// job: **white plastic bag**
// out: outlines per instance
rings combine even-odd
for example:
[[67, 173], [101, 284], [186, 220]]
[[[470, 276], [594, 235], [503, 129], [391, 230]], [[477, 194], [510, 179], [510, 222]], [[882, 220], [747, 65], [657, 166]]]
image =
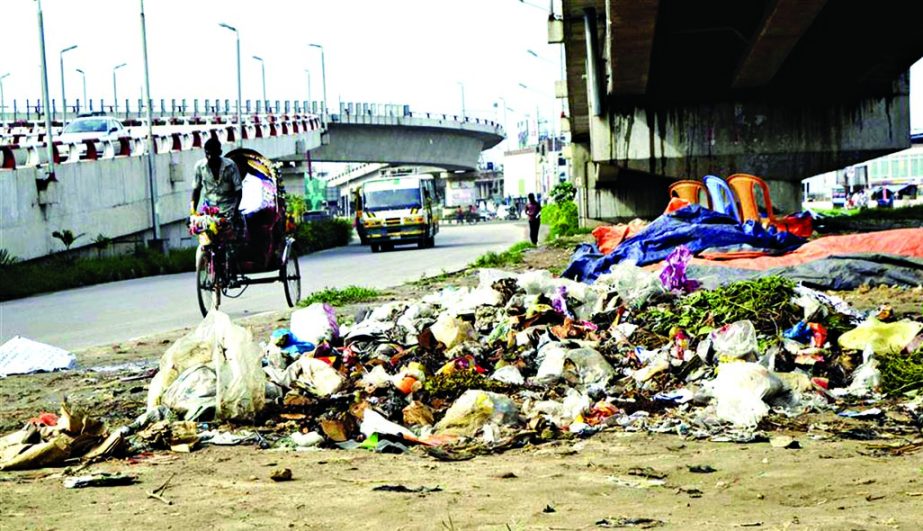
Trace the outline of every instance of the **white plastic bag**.
[[620, 298], [632, 307], [639, 308], [652, 296], [664, 293], [664, 287], [657, 274], [640, 268], [630, 261], [623, 261], [610, 268], [610, 272], [599, 276], [593, 285], [609, 286], [617, 292]]
[[315, 358], [303, 357], [295, 361], [286, 371], [284, 382], [286, 387], [291, 387], [297, 381], [308, 387], [311, 392], [319, 396], [329, 396], [340, 390], [345, 382], [341, 374], [323, 361]]
[[739, 427], [753, 429], [769, 411], [769, 407], [763, 399], [773, 397], [783, 389], [783, 383], [763, 366], [757, 363], [743, 362], [730, 362], [719, 365], [717, 378], [711, 384], [713, 395], [716, 401], [716, 414], [718, 418]]
[[328, 303], [314, 303], [306, 308], [297, 310], [292, 313], [290, 331], [301, 341], [310, 342], [317, 345], [324, 341], [332, 341], [340, 336], [334, 309]]
[[179, 376], [166, 390], [162, 398], [162, 403], [178, 414], [182, 416], [183, 420], [189, 421], [206, 420], [205, 413], [209, 411], [213, 412], [216, 406], [217, 378], [214, 370], [208, 365], [203, 364], [192, 366], [183, 371]]
[[151, 382], [147, 403], [148, 409], [154, 409], [161, 404], [167, 388], [186, 370], [197, 365], [208, 365], [216, 374], [216, 393], [215, 416], [217, 420], [229, 420], [252, 421], [264, 407], [266, 375], [261, 366], [262, 354], [248, 329], [232, 323], [228, 315], [219, 311], [211, 311], [195, 330], [175, 342], [160, 359], [160, 371]]
[[714, 350], [719, 357], [727, 359], [740, 359], [752, 353], [758, 353], [757, 333], [752, 323], [748, 320], [742, 320], [721, 327], [711, 332], [710, 337]]

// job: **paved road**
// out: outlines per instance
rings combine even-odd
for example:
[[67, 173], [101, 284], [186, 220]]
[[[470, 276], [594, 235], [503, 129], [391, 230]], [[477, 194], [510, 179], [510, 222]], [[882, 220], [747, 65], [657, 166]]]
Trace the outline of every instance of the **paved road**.
[[[76, 349], [119, 341], [194, 325], [201, 319], [196, 301], [194, 273], [184, 273], [116, 282], [0, 303], [0, 344], [16, 334], [67, 349]], [[433, 249], [420, 250], [415, 247], [398, 247], [395, 251], [372, 254], [368, 248], [354, 244], [305, 256], [300, 259], [303, 295], [328, 287], [355, 285], [378, 288], [387, 288], [427, 276], [460, 269], [486, 251], [504, 249], [528, 236], [528, 228], [522, 221], [461, 226], [443, 226]], [[238, 300], [223, 300], [221, 308], [233, 317], [238, 317], [286, 308], [282, 283], [252, 286]]]

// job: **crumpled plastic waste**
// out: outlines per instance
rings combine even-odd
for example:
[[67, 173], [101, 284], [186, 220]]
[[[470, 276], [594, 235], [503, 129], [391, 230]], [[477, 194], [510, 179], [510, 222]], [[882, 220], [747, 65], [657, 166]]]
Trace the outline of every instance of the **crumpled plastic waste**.
[[518, 409], [515, 403], [508, 397], [501, 394], [479, 390], [467, 390], [459, 397], [446, 412], [444, 416], [435, 426], [435, 432], [439, 434], [451, 434], [469, 437], [473, 437], [488, 423], [496, 424], [500, 426], [510, 426], [516, 424], [518, 420]]
[[692, 257], [692, 254], [686, 246], [680, 245], [666, 257], [664, 267], [659, 277], [665, 289], [672, 292], [683, 293], [690, 293], [700, 287], [700, 283], [696, 280], [687, 278], [686, 268], [688, 263]]
[[215, 407], [215, 419], [228, 420], [251, 421], [261, 412], [265, 404], [266, 376], [262, 369], [262, 354], [250, 331], [232, 322], [227, 314], [212, 310], [194, 331], [176, 341], [161, 357], [159, 371], [151, 381], [147, 402], [148, 409], [153, 409], [160, 405], [168, 388], [184, 372], [191, 367], [207, 364], [216, 374]]
[[719, 365], [717, 378], [712, 382], [711, 390], [716, 401], [716, 414], [718, 418], [739, 427], [755, 429], [760, 420], [769, 412], [769, 406], [764, 399], [773, 397], [783, 389], [782, 382], [767, 369], [760, 364], [747, 362], [731, 362]]
[[337, 323], [335, 310], [328, 303], [314, 303], [305, 308], [294, 311], [291, 315], [290, 331], [302, 342], [306, 342], [317, 345], [324, 341], [329, 342], [339, 338], [339, 328]]
[[912, 321], [906, 319], [899, 321], [887, 323], [882, 322], [873, 317], [860, 324], [854, 329], [844, 333], [838, 339], [839, 346], [844, 349], [861, 350], [869, 348], [876, 353], [896, 353], [904, 350], [923, 329], [923, 323]]
[[302, 386], [312, 394], [324, 397], [334, 394], [343, 387], [345, 380], [342, 375], [327, 363], [317, 358], [303, 357], [297, 360], [288, 367], [282, 382], [283, 387], [292, 387], [298, 385]]
[[460, 343], [471, 340], [476, 340], [476, 336], [473, 328], [470, 323], [459, 318], [448, 312], [441, 313], [430, 329], [436, 340], [443, 344], [447, 350], [451, 349]]
[[608, 287], [615, 290], [621, 300], [633, 308], [639, 308], [643, 306], [652, 298], [664, 293], [664, 286], [657, 274], [640, 268], [630, 261], [623, 261], [611, 267], [610, 272], [599, 276], [594, 284], [603, 287]]
[[710, 337], [714, 350], [720, 359], [739, 359], [744, 358], [750, 354], [758, 354], [759, 347], [755, 328], [750, 320], [743, 320], [725, 325], [711, 332]]

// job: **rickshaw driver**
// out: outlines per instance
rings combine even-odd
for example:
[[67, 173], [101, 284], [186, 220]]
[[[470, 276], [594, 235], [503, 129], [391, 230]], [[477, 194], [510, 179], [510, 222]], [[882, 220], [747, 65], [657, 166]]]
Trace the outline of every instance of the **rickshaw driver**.
[[229, 220], [236, 231], [240, 225], [240, 216], [238, 209], [242, 196], [242, 183], [239, 171], [236, 164], [231, 160], [222, 156], [221, 144], [217, 138], [211, 137], [204, 144], [205, 158], [197, 162], [194, 171], [194, 184], [191, 200], [191, 215], [195, 214], [199, 206], [200, 199], [219, 209], [221, 215]]
[[[233, 229], [234, 239], [238, 241], [241, 237], [243, 220], [239, 212], [239, 207], [242, 197], [242, 182], [237, 165], [231, 160], [222, 156], [221, 143], [217, 138], [212, 137], [204, 144], [205, 158], [197, 161], [194, 172], [194, 181], [190, 209], [190, 215], [195, 215], [199, 206], [200, 199], [210, 205], [218, 208], [221, 216], [229, 220]], [[230, 241], [228, 246], [230, 267], [236, 271], [236, 241]], [[197, 251], [196, 261], [200, 260], [201, 245]]]

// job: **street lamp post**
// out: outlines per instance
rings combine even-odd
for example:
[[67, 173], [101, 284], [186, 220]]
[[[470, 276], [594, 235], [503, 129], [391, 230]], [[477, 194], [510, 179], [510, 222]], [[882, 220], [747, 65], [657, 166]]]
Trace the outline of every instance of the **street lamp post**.
[[87, 104], [85, 72], [81, 69], [80, 70], [79, 68], [74, 70], [79, 73], [81, 75], [82, 79], [82, 93], [83, 99], [81, 100], [85, 106]]
[[466, 115], [465, 96], [464, 84], [461, 80], [456, 83], [460, 86], [461, 102], [461, 114], [463, 121]]
[[242, 146], [243, 127], [242, 118], [242, 112], [241, 103], [242, 99], [241, 76], [240, 43], [240, 38], [238, 30], [234, 27], [222, 22], [219, 26], [234, 32], [236, 37], [237, 78], [237, 86], [238, 90], [237, 99], [237, 119], [239, 131], [238, 132], [238, 145]]
[[151, 218], [153, 234], [152, 243], [161, 251], [165, 251], [161, 238], [161, 232], [159, 214], [159, 195], [156, 174], [156, 168], [154, 156], [153, 123], [152, 98], [151, 100], [148, 55], [146, 35], [146, 22], [144, 6], [144, 0], [140, 0], [140, 17], [144, 70], [144, 96], [146, 111], [148, 137], [147, 142], [147, 160], [149, 184], [151, 195]]
[[10, 75], [10, 73], [6, 73], [0, 76], [0, 121], [4, 120], [5, 112], [5, 104], [3, 88], [3, 80]]
[[308, 44], [309, 47], [314, 47], [320, 49], [321, 56], [322, 74], [323, 98], [323, 107], [322, 111], [324, 129], [327, 129], [328, 123], [328, 116], [329, 112], [326, 88], [325, 61], [324, 47], [319, 44]]
[[47, 181], [55, 180], [54, 167], [54, 153], [53, 142], [52, 119], [50, 109], [50, 94], [48, 84], [47, 66], [44, 33], [43, 16], [41, 4], [41, 0], [36, 0], [37, 8], [38, 34], [39, 32], [40, 49], [43, 103], [45, 114], [45, 124], [46, 128], [45, 139], [48, 162]]
[[67, 106], [65, 92], [65, 84], [64, 65], [63, 58], [65, 53], [77, 48], [77, 45], [71, 45], [61, 50], [59, 55], [60, 63], [61, 84], [62, 104], [62, 112], [63, 114], [62, 121], [66, 126], [67, 114]]
[[268, 102], [266, 92], [266, 81], [265, 62], [261, 57], [254, 55], [252, 58], [260, 62], [261, 67], [262, 81], [262, 97], [263, 101], [264, 113], [268, 113], [267, 104]]
[[117, 70], [126, 66], [127, 66], [127, 63], [122, 63], [115, 66], [112, 71], [113, 93], [114, 104], [113, 108], [113, 112], [116, 116], [118, 113], [118, 106], [117, 85], [117, 81], [116, 74]]
[[[311, 104], [311, 96], [312, 98], [311, 89], [311, 74], [309, 69], [303, 69], [307, 77], [307, 105], [310, 106]], [[306, 115], [309, 109], [305, 109]]]

